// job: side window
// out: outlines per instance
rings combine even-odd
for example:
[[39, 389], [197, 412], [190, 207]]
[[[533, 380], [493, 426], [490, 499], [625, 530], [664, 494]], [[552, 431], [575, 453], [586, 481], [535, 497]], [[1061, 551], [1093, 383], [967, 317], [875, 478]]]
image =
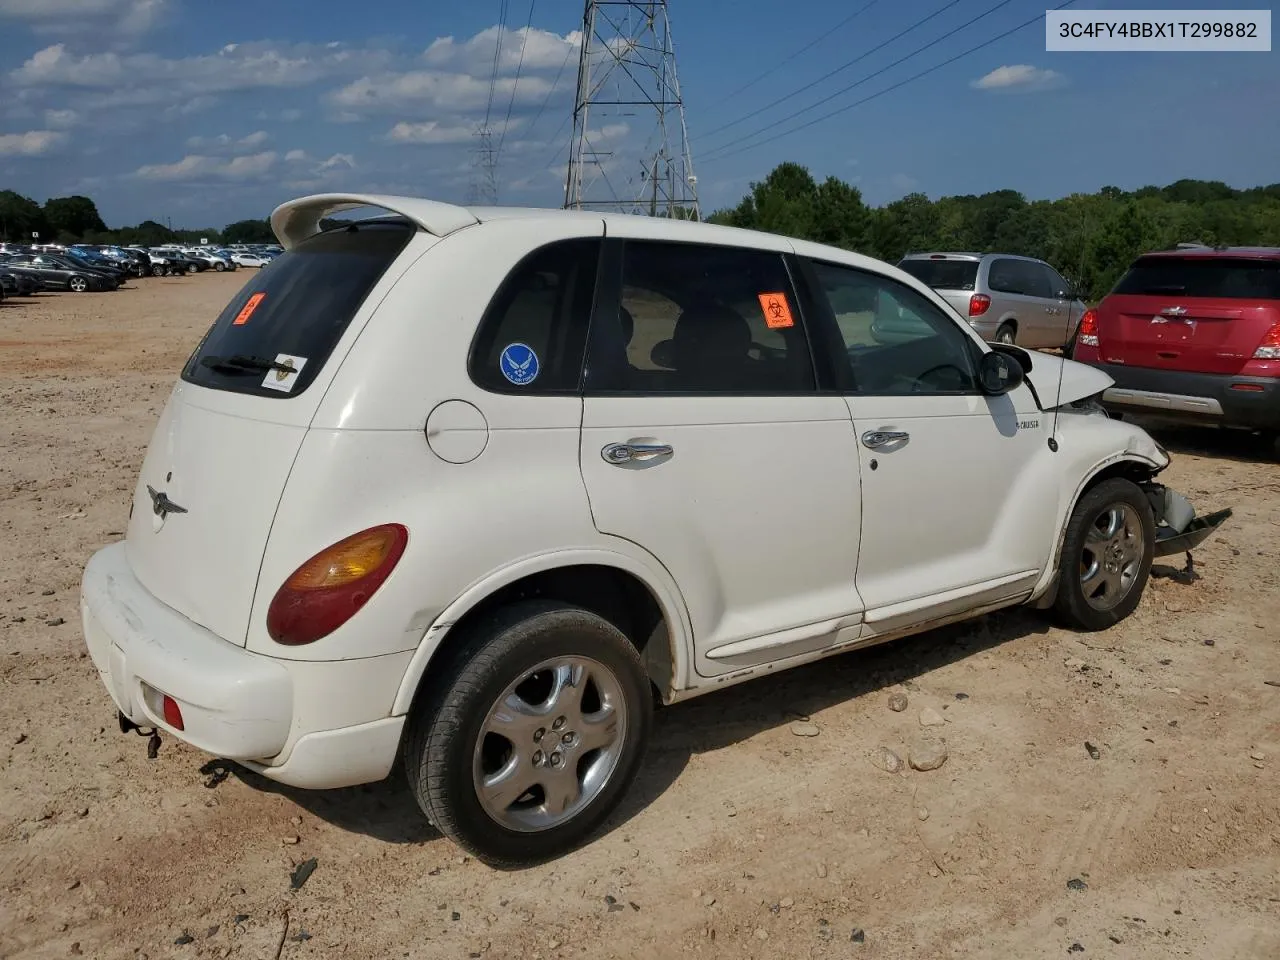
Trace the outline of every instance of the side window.
[[[590, 392], [791, 394], [815, 390], [813, 365], [796, 298], [781, 254], [732, 247], [628, 240], [622, 248], [622, 285], [618, 308], [619, 356], [592, 356], [587, 387]], [[612, 338], [598, 337], [592, 349], [605, 350]]]
[[1064, 295], [1069, 289], [1070, 285], [1066, 281], [1058, 272], [1048, 265], [1043, 265], [1041, 268], [1048, 279], [1050, 289], [1049, 296], [1054, 299], [1062, 299]]
[[817, 293], [825, 298], [835, 316], [850, 366], [856, 393], [870, 395], [928, 395], [976, 393], [976, 345], [951, 317], [917, 292], [887, 277], [853, 268], [820, 262], [810, 263], [819, 289]]
[[995, 259], [989, 264], [988, 287], [991, 291], [1020, 295], [1028, 293], [1023, 287], [1024, 279], [1020, 270], [1018, 261], [1005, 258]]
[[1019, 261], [1019, 268], [1024, 278], [1022, 284], [1023, 292], [1028, 296], [1044, 299], [1052, 298], [1055, 292], [1046, 267], [1033, 261]]
[[600, 240], [582, 239], [554, 243], [536, 250], [515, 266], [489, 305], [472, 346], [469, 365], [474, 383], [490, 391], [542, 394], [578, 392], [600, 249]]

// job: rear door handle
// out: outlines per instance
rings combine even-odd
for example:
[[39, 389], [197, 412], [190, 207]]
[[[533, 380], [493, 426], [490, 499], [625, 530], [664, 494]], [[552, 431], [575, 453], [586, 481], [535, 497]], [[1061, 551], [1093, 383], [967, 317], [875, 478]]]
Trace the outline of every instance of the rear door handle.
[[601, 452], [602, 457], [607, 463], [618, 465], [639, 461], [643, 462], [663, 456], [670, 456], [673, 452], [673, 447], [667, 444], [657, 443], [643, 443], [622, 442], [606, 445]]
[[910, 435], [904, 431], [866, 431], [861, 436], [861, 440], [865, 447], [874, 449], [894, 442], [908, 440]]

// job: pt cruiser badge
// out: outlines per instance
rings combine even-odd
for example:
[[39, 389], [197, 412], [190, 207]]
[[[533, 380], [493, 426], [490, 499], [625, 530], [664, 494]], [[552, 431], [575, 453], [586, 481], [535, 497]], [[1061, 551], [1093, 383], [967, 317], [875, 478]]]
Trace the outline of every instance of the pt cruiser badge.
[[151, 499], [154, 514], [162, 520], [166, 518], [169, 513], [184, 513], [188, 512], [186, 508], [182, 507], [170, 500], [164, 492], [156, 490], [147, 484], [147, 490]]

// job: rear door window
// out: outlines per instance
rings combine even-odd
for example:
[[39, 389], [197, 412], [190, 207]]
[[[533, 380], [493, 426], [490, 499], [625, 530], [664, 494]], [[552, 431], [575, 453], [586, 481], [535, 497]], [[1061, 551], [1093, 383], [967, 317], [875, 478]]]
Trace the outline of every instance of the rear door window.
[[183, 370], [182, 379], [204, 387], [274, 398], [297, 396], [312, 383], [369, 293], [412, 238], [415, 229], [407, 223], [384, 221], [338, 228], [310, 237], [276, 259], [269, 268], [256, 273], [219, 315]]
[[898, 264], [899, 267], [931, 288], [937, 289], [970, 291], [974, 290], [979, 264], [977, 260], [938, 259], [905, 259]]
[[1266, 300], [1280, 300], [1280, 262], [1248, 259], [1153, 257], [1137, 260], [1117, 284], [1112, 293], [1125, 295], [1170, 296], [1225, 299]]

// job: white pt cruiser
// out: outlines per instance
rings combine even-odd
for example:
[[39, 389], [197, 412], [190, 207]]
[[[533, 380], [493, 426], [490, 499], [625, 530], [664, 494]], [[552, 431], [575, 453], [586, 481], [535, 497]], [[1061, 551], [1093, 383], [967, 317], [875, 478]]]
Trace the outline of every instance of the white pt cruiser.
[[[271, 218], [285, 253], [246, 284], [211, 326], [186, 364], [158, 422], [138, 480], [126, 538], [95, 553], [82, 575], [82, 617], [87, 646], [126, 728], [155, 728], [296, 788], [333, 788], [384, 779], [399, 760], [427, 819], [463, 847], [494, 865], [544, 861], [584, 841], [608, 817], [638, 773], [654, 708], [820, 658], [1021, 603], [1052, 610], [1078, 630], [1106, 629], [1137, 606], [1154, 556], [1191, 549], [1230, 512], [1198, 518], [1184, 499], [1153, 480], [1170, 458], [1141, 428], [1107, 418], [1095, 399], [1112, 381], [1090, 367], [983, 341], [931, 289], [891, 265], [845, 250], [717, 225], [538, 209], [471, 209], [401, 196], [319, 195], [284, 203]], [[369, 206], [389, 212], [322, 230], [321, 219]]]

